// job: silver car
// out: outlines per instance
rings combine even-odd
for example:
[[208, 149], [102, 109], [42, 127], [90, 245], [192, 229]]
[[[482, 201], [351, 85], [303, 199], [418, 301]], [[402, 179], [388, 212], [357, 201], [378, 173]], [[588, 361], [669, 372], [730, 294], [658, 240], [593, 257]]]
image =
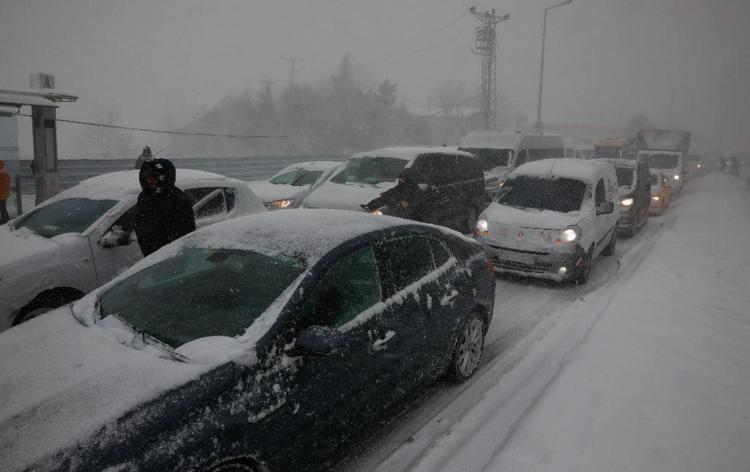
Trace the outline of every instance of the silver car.
[[[45, 202], [31, 211], [0, 227], [0, 331], [75, 300], [97, 287], [107, 282], [143, 257], [130, 222], [140, 189], [137, 169], [101, 175], [87, 180]], [[198, 227], [243, 215], [264, 212], [265, 208], [244, 182], [208, 172], [180, 169], [177, 173], [176, 185], [183, 190], [192, 201]]]

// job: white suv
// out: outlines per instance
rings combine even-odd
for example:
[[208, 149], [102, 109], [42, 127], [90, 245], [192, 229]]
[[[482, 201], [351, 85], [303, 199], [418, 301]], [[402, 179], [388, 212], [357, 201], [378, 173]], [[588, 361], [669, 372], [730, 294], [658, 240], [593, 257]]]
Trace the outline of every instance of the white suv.
[[546, 159], [521, 165], [509, 175], [501, 191], [479, 218], [475, 234], [490, 256], [497, 271], [562, 281], [569, 280], [584, 284], [588, 279], [593, 259], [600, 254], [609, 255], [614, 253], [616, 242], [616, 228], [619, 217], [617, 176], [613, 165], [605, 162], [564, 159]]
[[[131, 215], [141, 189], [137, 169], [101, 175], [87, 180], [45, 202], [33, 210], [0, 227], [0, 331], [79, 298], [88, 292], [112, 279], [120, 272], [143, 257], [132, 230]], [[178, 169], [176, 184], [193, 201], [197, 227], [242, 215], [264, 212], [265, 208], [244, 182], [208, 172]]]

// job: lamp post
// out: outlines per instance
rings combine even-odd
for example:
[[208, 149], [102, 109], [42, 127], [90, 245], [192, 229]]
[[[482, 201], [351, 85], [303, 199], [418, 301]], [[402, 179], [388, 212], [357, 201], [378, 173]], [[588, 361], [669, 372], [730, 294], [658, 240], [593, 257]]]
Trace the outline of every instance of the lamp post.
[[572, 3], [572, 0], [566, 0], [558, 4], [545, 8], [544, 12], [543, 33], [542, 39], [541, 60], [538, 101], [536, 126], [536, 131], [541, 134], [543, 131], [543, 124], [541, 119], [542, 99], [543, 85], [544, 63], [545, 42], [546, 36], [547, 15], [549, 10]]

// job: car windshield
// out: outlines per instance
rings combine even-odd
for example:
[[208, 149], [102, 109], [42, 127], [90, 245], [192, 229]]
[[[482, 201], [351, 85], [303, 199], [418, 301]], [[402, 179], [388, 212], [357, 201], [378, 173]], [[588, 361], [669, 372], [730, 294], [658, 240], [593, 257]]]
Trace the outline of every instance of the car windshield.
[[84, 231], [107, 211], [113, 207], [118, 201], [105, 199], [99, 200], [84, 198], [69, 198], [54, 202], [36, 209], [15, 223], [16, 228], [27, 228], [43, 237], [50, 238], [67, 233], [80, 233]]
[[628, 187], [633, 185], [633, 180], [635, 169], [630, 167], [616, 167], [616, 171], [618, 183], [619, 187]]
[[460, 148], [460, 150], [472, 153], [478, 157], [482, 165], [484, 171], [489, 171], [497, 167], [507, 167], [511, 156], [512, 156], [513, 151], [509, 149], [498, 149], [476, 148]]
[[648, 154], [644, 156], [650, 168], [659, 169], [671, 169], [679, 167], [679, 156], [672, 154]]
[[296, 169], [273, 177], [269, 182], [273, 184], [281, 185], [304, 186], [312, 185], [322, 174], [322, 171], [311, 171], [303, 169]]
[[227, 249], [188, 248], [176, 256], [153, 265], [125, 279], [106, 292], [100, 299], [101, 316], [116, 315], [138, 331], [142, 331], [175, 348], [190, 341], [209, 336], [236, 336], [242, 334], [305, 269], [305, 263], [295, 258], [277, 255], [270, 256], [250, 251]]
[[407, 165], [408, 161], [404, 159], [389, 157], [371, 157], [350, 158], [344, 169], [331, 179], [335, 183], [362, 183], [375, 185], [384, 182], [395, 182], [403, 169]]
[[579, 180], [568, 178], [517, 176], [507, 181], [498, 197], [498, 202], [502, 205], [525, 209], [527, 208], [567, 213], [580, 210], [586, 190], [586, 183]]

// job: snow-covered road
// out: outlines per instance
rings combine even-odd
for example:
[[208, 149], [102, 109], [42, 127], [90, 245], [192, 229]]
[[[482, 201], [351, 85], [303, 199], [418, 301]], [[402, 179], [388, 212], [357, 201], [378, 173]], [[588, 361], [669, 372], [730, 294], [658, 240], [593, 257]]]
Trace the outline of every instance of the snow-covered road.
[[513, 280], [498, 280], [494, 322], [488, 335], [485, 362], [475, 378], [464, 386], [438, 385], [426, 392], [363, 449], [339, 465], [338, 470], [374, 471], [641, 470], [750, 470], [750, 339], [750, 244], [750, 189], [738, 178], [714, 174], [694, 181], [664, 216], [653, 218], [633, 240], [619, 240], [615, 257], [598, 259], [588, 285], [581, 287], [551, 287]]

